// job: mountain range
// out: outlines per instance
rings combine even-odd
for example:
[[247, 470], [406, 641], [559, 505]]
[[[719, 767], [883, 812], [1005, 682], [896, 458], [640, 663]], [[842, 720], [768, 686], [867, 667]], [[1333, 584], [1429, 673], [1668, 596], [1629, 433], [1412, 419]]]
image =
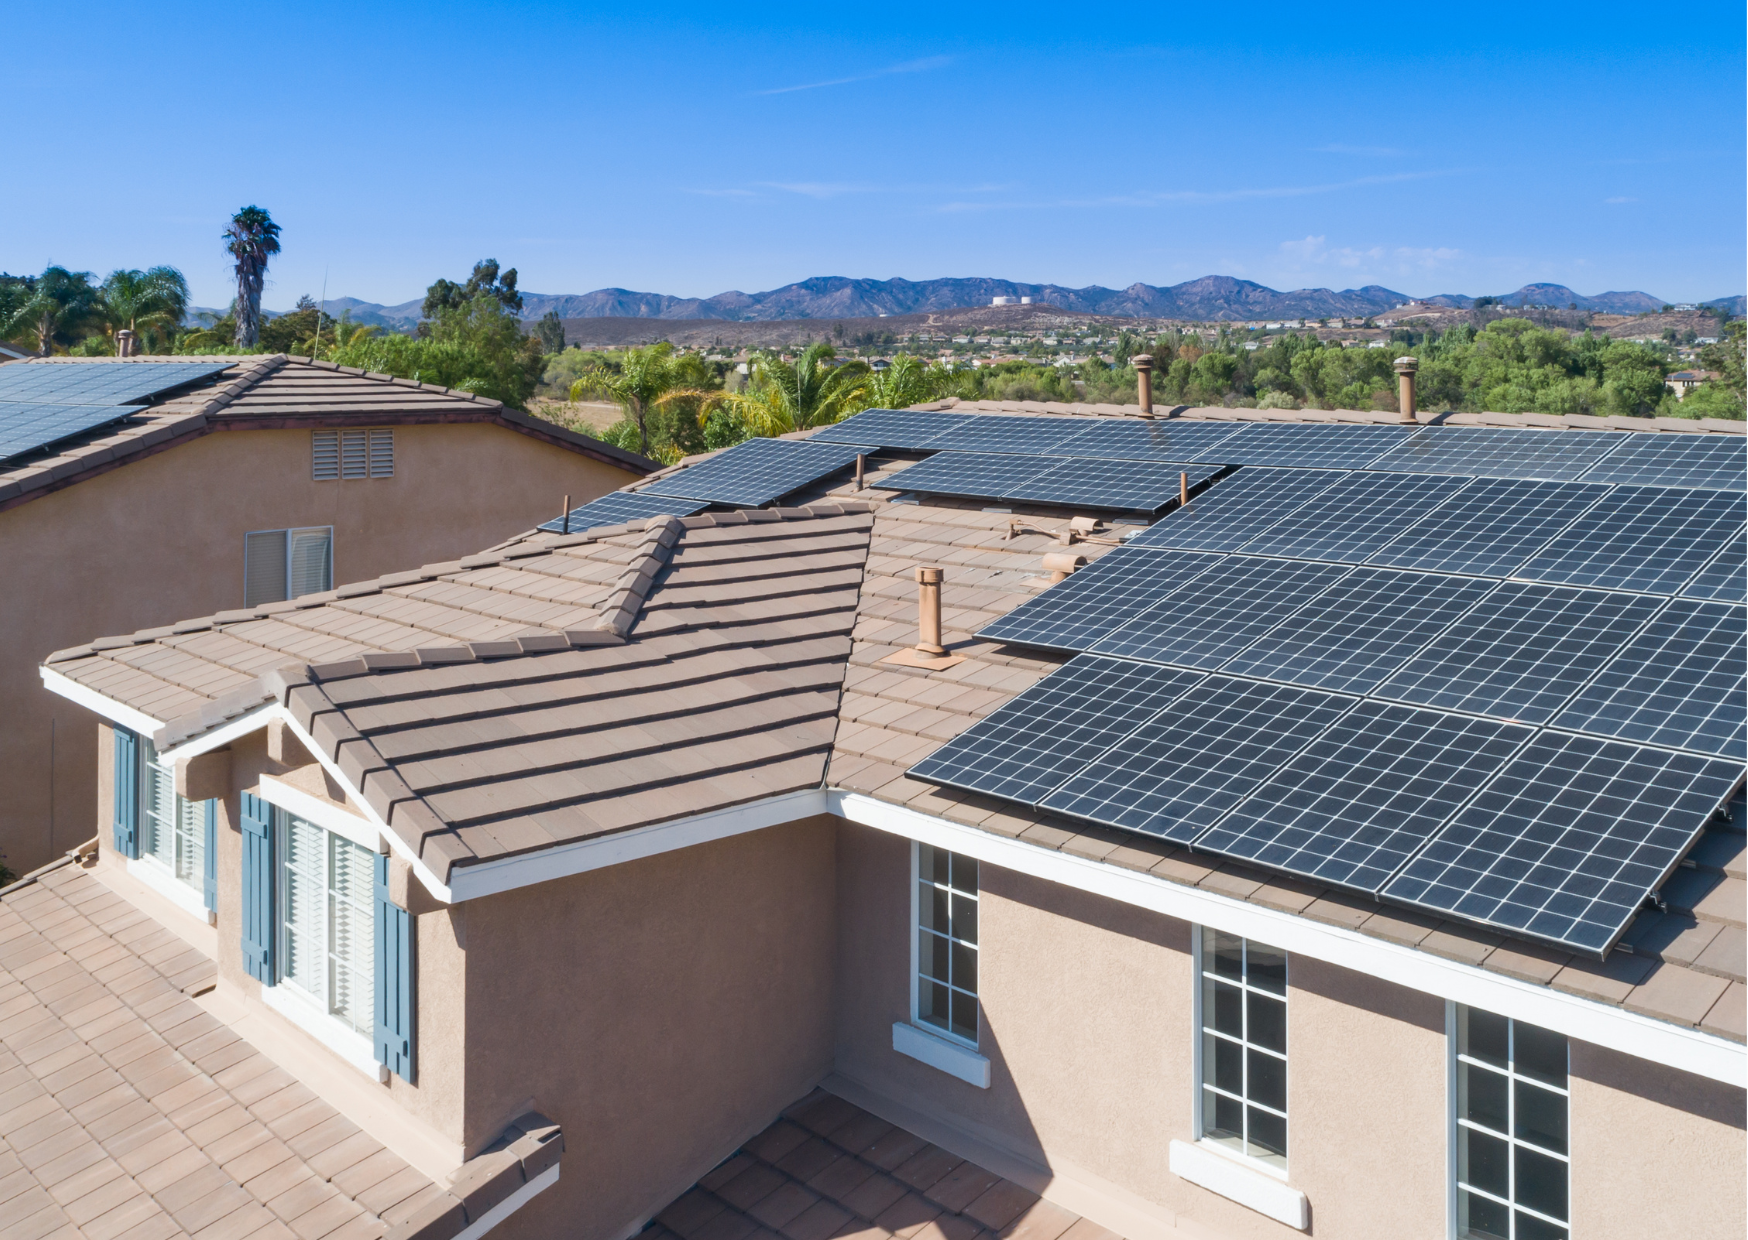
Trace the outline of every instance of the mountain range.
[[[607, 317], [747, 321], [854, 318], [923, 313], [991, 304], [995, 297], [1022, 298], [1072, 311], [1102, 315], [1202, 321], [1234, 321], [1276, 318], [1360, 317], [1379, 314], [1415, 300], [1466, 310], [1477, 298], [1457, 293], [1417, 298], [1377, 285], [1336, 291], [1324, 288], [1278, 291], [1250, 281], [1224, 276], [1208, 276], [1165, 288], [1137, 282], [1119, 291], [1094, 285], [1079, 289], [986, 278], [945, 278], [922, 281], [816, 277], [757, 294], [733, 290], [707, 298], [688, 298], [611, 288], [580, 294], [524, 294], [523, 317], [536, 320], [553, 311], [562, 319]], [[1618, 314], [1655, 312], [1668, 302], [1641, 291], [1612, 291], [1586, 297], [1563, 285], [1541, 283], [1496, 296], [1502, 306], [1542, 305]], [[326, 302], [330, 313], [350, 311], [352, 320], [405, 330], [418, 321], [421, 299], [389, 306], [343, 296]], [[1705, 303], [1742, 313], [1742, 296]]]

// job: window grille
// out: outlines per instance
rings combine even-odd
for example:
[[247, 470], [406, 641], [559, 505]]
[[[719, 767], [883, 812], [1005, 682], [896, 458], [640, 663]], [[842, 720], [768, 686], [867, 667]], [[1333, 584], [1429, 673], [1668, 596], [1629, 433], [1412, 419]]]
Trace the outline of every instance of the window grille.
[[1277, 949], [1210, 928], [1200, 931], [1200, 1049], [1199, 1136], [1284, 1173], [1287, 1163], [1287, 955]]
[[974, 1045], [979, 1037], [978, 1000], [978, 938], [979, 864], [977, 860], [919, 843], [915, 846], [916, 956], [915, 1021]]
[[1464, 1240], [1563, 1240], [1569, 1236], [1568, 1043], [1564, 1036], [1498, 1015], [1458, 1006], [1454, 1041], [1457, 1235]]

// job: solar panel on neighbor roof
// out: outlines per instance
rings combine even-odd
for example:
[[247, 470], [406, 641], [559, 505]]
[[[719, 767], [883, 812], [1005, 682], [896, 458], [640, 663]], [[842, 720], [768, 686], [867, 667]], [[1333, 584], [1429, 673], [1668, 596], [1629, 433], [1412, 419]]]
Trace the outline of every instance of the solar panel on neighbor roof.
[[90, 406], [0, 402], [0, 461], [8, 460], [54, 444], [62, 440], [131, 416], [140, 412], [137, 406], [100, 405]]
[[1195, 488], [1217, 476], [1224, 467], [1210, 464], [1143, 462], [1072, 458], [1055, 464], [1000, 493], [1001, 498], [1082, 508], [1152, 512], [1178, 501], [1182, 484]]
[[1370, 469], [1554, 481], [1575, 479], [1623, 444], [1632, 432], [1598, 432], [1467, 427], [1425, 427], [1413, 433], [1408, 439], [1371, 463]]
[[1084, 650], [1139, 613], [1154, 606], [1221, 560], [1217, 555], [1125, 546], [1109, 553], [996, 620], [976, 634], [981, 639], [1067, 650]]
[[1268, 684], [1215, 675], [1207, 678], [1045, 798], [1042, 806], [1069, 815], [1184, 842], [1195, 837], [1352, 706], [1355, 700], [1304, 688]]
[[849, 466], [862, 451], [856, 446], [754, 437], [703, 462], [668, 476], [643, 491], [648, 494], [753, 507], [771, 502]]
[[1741, 778], [1740, 763], [1586, 737], [1543, 731], [1382, 890], [1385, 897], [1601, 955], [1613, 944], [1648, 895], [1661, 884]]
[[970, 420], [966, 415], [906, 410], [866, 410], [816, 432], [809, 441], [839, 442], [891, 449], [914, 449], [945, 432]]
[[1351, 570], [1337, 565], [1232, 556], [1213, 566], [1165, 603], [1142, 613], [1094, 644], [1097, 652], [1183, 666], [1216, 669]]
[[1630, 440], [1585, 473], [1584, 481], [1679, 487], [1709, 488], [1740, 491], [1748, 485], [1748, 439], [1736, 434], [1630, 432]]
[[1366, 700], [1302, 750], [1196, 842], [1195, 847], [1317, 879], [1375, 892], [1532, 736], [1530, 727]]
[[1063, 444], [1089, 426], [1088, 420], [1079, 418], [999, 415], [970, 416], [926, 443], [915, 445], [920, 449], [934, 451], [1012, 453], [1031, 455], [1065, 455]]
[[1367, 563], [1486, 576], [1508, 576], [1607, 493], [1608, 488], [1596, 485], [1482, 478], [1469, 483], [1440, 506], [1368, 559]]
[[148, 400], [153, 397], [223, 372], [233, 364], [228, 362], [91, 362], [16, 363], [0, 367], [0, 401], [68, 405], [115, 405]]
[[911, 769], [910, 774], [922, 780], [1034, 804], [1069, 777], [1203, 678], [1199, 672], [1165, 671], [1145, 664], [1082, 654], [1014, 698]]
[[1555, 727], [1743, 759], [1748, 739], [1748, 663], [1743, 650], [1748, 631], [1742, 606], [1677, 598], [1615, 656], [1554, 721]]
[[1232, 423], [1189, 422], [1167, 419], [1148, 420], [1102, 418], [1082, 421], [1085, 429], [1063, 441], [1061, 450], [1074, 456], [1129, 460], [1178, 461], [1197, 459], [1195, 453], [1217, 453], [1216, 445], [1238, 432]]
[[1617, 651], [1628, 642], [1663, 603], [1654, 597], [1506, 581], [1427, 645], [1425, 649], [1375, 690], [1376, 696], [1454, 710], [1545, 723]]
[[1407, 427], [1374, 425], [1251, 423], [1232, 436], [1196, 454], [1198, 459], [1245, 465], [1347, 469], [1363, 469], [1376, 458], [1398, 445], [1410, 432]]
[[1215, 551], [1234, 551], [1270, 525], [1283, 519], [1349, 475], [1343, 472], [1330, 470], [1245, 467], [1193, 498], [1188, 506], [1174, 510], [1129, 542], [1131, 546], [1154, 546]]
[[1045, 457], [975, 452], [942, 452], [884, 478], [880, 485], [884, 488], [917, 493], [990, 498], [1000, 498], [1010, 489], [1051, 468], [1054, 462]]
[[1341, 692], [1367, 693], [1425, 645], [1429, 635], [1441, 632], [1494, 587], [1493, 581], [1359, 567], [1301, 608], [1224, 666], [1221, 671], [1295, 683]]
[[1728, 492], [1674, 488], [1619, 486], [1559, 535], [1544, 550], [1518, 569], [1516, 575], [1534, 580], [1674, 594], [1744, 526], [1744, 499]]
[[1362, 562], [1398, 537], [1407, 525], [1434, 510], [1463, 486], [1467, 479], [1406, 474], [1358, 471], [1321, 493], [1285, 520], [1267, 527], [1241, 548], [1245, 553], [1352, 563]]
[[620, 524], [659, 515], [688, 516], [701, 511], [709, 505], [703, 502], [637, 492], [615, 491], [570, 511], [567, 518], [556, 518], [540, 526], [540, 530], [558, 533], [576, 533], [593, 528]]
[[1740, 530], [1687, 585], [1682, 591], [1683, 596], [1739, 602], [1743, 602], [1748, 594], [1748, 534]]

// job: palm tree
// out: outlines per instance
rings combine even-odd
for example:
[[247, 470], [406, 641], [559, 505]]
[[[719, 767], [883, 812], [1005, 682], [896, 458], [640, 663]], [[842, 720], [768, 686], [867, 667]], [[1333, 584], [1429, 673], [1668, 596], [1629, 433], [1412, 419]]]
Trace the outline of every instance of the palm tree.
[[235, 345], [242, 348], [253, 348], [259, 340], [261, 298], [269, 257], [280, 252], [280, 228], [265, 209], [250, 205], [236, 213], [224, 232], [225, 248], [234, 257], [237, 283]]
[[89, 320], [97, 306], [98, 292], [91, 284], [89, 272], [74, 272], [52, 265], [36, 278], [31, 294], [0, 327], [0, 338], [27, 333], [36, 336], [38, 352], [46, 356], [52, 353], [55, 343]]
[[741, 413], [755, 434], [773, 436], [834, 422], [856, 407], [857, 396], [864, 390], [871, 373], [866, 363], [855, 360], [834, 368], [823, 364], [837, 357], [830, 343], [811, 344], [793, 363], [772, 355], [761, 355], [754, 364], [754, 381], [751, 391], [721, 396]]
[[635, 422], [639, 431], [642, 452], [647, 456], [650, 451], [648, 416], [656, 406], [680, 399], [713, 397], [717, 394], [686, 386], [686, 377], [672, 354], [673, 346], [665, 342], [643, 349], [627, 349], [617, 371], [599, 367], [589, 368], [572, 386], [569, 399], [576, 401], [590, 395], [604, 396], [618, 403]]
[[938, 364], [926, 364], [918, 357], [906, 354], [894, 356], [888, 369], [868, 375], [853, 403], [858, 408], [902, 409], [908, 406], [938, 399], [959, 387], [960, 381], [948, 367]]
[[161, 266], [146, 270], [117, 270], [108, 275], [99, 291], [99, 308], [112, 332], [125, 328], [139, 335], [141, 326], [175, 328], [181, 324], [186, 314], [189, 297], [188, 287], [182, 273], [173, 267]]

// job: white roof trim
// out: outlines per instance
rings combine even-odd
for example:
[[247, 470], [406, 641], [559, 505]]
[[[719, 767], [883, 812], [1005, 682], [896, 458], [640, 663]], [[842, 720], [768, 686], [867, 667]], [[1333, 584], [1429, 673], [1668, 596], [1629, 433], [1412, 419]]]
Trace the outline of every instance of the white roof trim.
[[259, 781], [259, 795], [270, 804], [374, 852], [378, 851], [383, 829], [360, 815], [307, 792], [271, 774], [261, 774]]
[[129, 730], [149, 736], [165, 726], [161, 721], [105, 696], [70, 678], [48, 666], [39, 666], [40, 676], [45, 688]]

